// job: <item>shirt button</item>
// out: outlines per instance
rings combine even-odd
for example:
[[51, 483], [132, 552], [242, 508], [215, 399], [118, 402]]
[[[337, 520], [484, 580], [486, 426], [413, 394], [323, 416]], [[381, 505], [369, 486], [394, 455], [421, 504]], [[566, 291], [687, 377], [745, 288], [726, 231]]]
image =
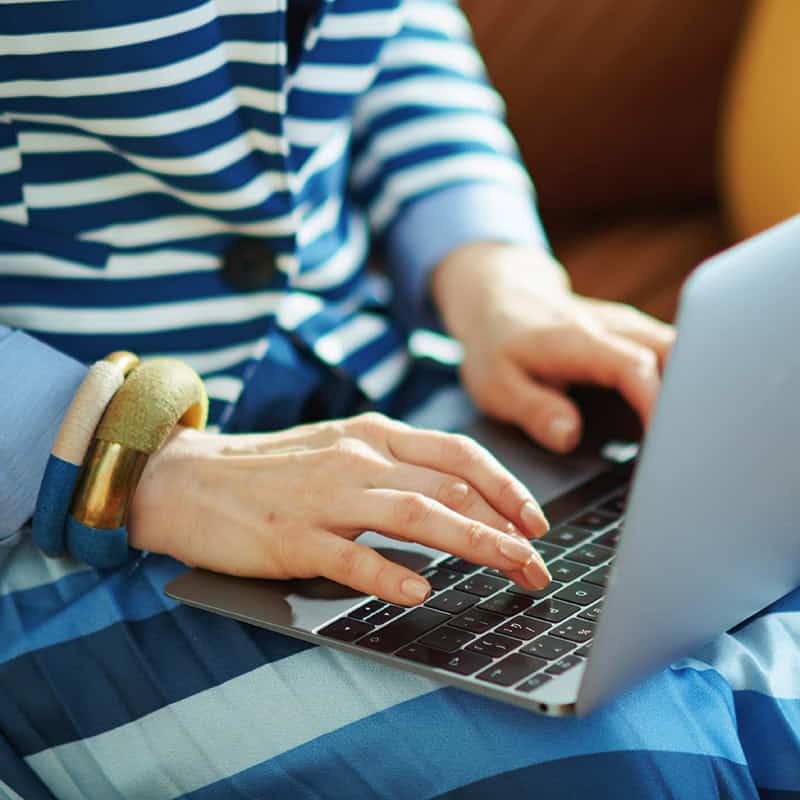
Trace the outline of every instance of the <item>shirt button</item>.
[[239, 238], [230, 245], [225, 253], [222, 273], [225, 281], [233, 288], [238, 291], [251, 291], [265, 287], [273, 278], [276, 268], [275, 256], [269, 246], [263, 240], [250, 238]]

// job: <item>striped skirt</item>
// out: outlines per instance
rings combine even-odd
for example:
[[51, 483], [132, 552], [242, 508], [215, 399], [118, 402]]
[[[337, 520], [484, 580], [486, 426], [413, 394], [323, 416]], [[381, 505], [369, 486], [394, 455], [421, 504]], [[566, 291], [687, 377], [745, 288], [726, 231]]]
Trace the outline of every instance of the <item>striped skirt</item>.
[[[282, 798], [538, 798], [800, 798], [800, 589], [697, 653], [657, 675], [586, 720], [548, 719], [423, 678], [177, 604], [165, 597], [162, 587], [186, 567], [163, 556], [133, 557], [125, 567], [101, 572], [68, 560], [47, 560], [24, 537], [0, 568], [0, 797], [84, 799]], [[429, 375], [405, 394], [403, 413], [417, 423], [454, 422], [465, 399], [451, 383]]]

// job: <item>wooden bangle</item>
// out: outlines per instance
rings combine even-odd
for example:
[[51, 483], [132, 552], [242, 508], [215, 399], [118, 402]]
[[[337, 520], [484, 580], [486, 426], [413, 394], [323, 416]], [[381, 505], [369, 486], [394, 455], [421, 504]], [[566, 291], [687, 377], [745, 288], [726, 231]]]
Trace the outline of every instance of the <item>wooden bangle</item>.
[[133, 371], [107, 408], [89, 449], [73, 499], [66, 532], [68, 550], [74, 557], [98, 567], [113, 567], [125, 562], [128, 555], [127, 521], [130, 504], [149, 456], [161, 448], [178, 423], [203, 430], [207, 421], [208, 401], [202, 380], [188, 365], [173, 359], [155, 359], [144, 363]]
[[139, 359], [133, 354], [122, 350], [111, 354], [93, 365], [75, 395], [64, 417], [49, 458], [40, 488], [33, 520], [33, 539], [48, 556], [61, 556], [66, 555], [65, 526], [72, 494], [96, 428], [110, 402], [125, 381], [126, 375], [138, 365]]

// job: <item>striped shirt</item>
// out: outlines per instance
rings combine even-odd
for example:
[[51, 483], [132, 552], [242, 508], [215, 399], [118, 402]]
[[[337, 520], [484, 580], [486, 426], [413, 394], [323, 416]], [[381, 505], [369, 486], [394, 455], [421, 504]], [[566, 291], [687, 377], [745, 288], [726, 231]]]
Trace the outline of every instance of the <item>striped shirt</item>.
[[[45, 2], [0, 4], [0, 323], [24, 329], [85, 363], [121, 346], [142, 353], [183, 357], [204, 376], [212, 403], [211, 418], [219, 422], [240, 396], [250, 365], [269, 351], [270, 331], [281, 330], [318, 359], [355, 381], [368, 402], [378, 403], [397, 385], [408, 366], [405, 335], [414, 321], [425, 270], [452, 245], [469, 238], [536, 238], [536, 223], [530, 200], [530, 184], [502, 118], [502, 102], [487, 84], [464, 19], [454, 3], [425, 0], [322, 0], [306, 32], [296, 68], [287, 67], [286, 0], [142, 0], [136, 3]], [[269, 284], [255, 291], [239, 292], [227, 285], [219, 271], [227, 248], [240, 237], [255, 237], [269, 244], [278, 268]], [[447, 206], [462, 207], [470, 226], [432, 250], [428, 240], [443, 236], [424, 223]], [[391, 281], [378, 281], [365, 269], [369, 252], [380, 247]]]

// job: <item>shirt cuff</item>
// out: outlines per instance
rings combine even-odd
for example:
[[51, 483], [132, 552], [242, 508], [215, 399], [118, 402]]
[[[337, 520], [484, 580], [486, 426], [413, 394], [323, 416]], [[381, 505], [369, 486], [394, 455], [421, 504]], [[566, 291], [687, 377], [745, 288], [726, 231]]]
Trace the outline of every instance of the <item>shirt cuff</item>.
[[466, 183], [438, 191], [415, 202], [406, 210], [388, 231], [385, 244], [387, 269], [394, 285], [394, 315], [411, 330], [420, 327], [441, 329], [436, 313], [428, 299], [430, 273], [445, 256], [460, 245], [477, 241], [495, 241], [517, 244], [538, 244], [549, 251], [549, 244], [531, 196], [527, 192], [492, 183]]
[[63, 418], [88, 369], [84, 365], [26, 334], [0, 326], [0, 462], [4, 466], [0, 473], [0, 547], [9, 546], [17, 540], [16, 533], [32, 515], [48, 457]]

